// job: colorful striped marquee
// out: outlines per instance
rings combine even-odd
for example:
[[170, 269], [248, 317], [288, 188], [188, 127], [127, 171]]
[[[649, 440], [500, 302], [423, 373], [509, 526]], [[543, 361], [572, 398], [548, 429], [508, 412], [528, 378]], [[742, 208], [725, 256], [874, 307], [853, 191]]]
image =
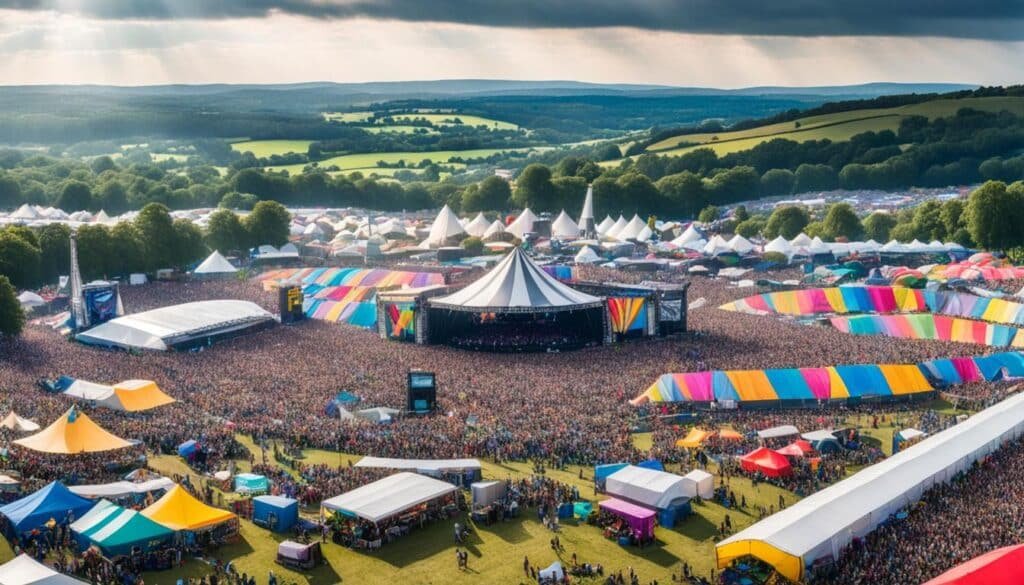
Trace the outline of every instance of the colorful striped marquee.
[[1008, 377], [1024, 377], [1024, 353], [1008, 352], [987, 356], [944, 359], [917, 364], [845, 365], [811, 368], [789, 368], [758, 370], [735, 370], [664, 374], [631, 402], [634, 406], [649, 403], [678, 402], [708, 403], [712, 401], [758, 402], [773, 401], [834, 400], [852, 398], [896, 397], [927, 393], [935, 389], [978, 380], [996, 380]]
[[885, 336], [897, 338], [948, 341], [1002, 347], [1011, 347], [1024, 348], [1024, 330], [1004, 325], [987, 323], [982, 321], [924, 313], [911, 314], [838, 316], [830, 319], [832, 326], [841, 331], [855, 335], [874, 336]]

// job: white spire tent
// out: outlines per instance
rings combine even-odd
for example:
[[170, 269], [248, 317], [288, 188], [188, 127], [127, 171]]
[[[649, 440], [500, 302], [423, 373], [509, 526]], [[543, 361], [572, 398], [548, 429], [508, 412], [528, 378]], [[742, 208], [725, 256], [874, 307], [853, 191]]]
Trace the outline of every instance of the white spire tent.
[[595, 218], [593, 208], [593, 189], [591, 185], [588, 186], [583, 206], [578, 224], [579, 228], [585, 237], [593, 237], [596, 233]]
[[481, 211], [475, 218], [464, 225], [465, 232], [471, 236], [478, 237], [483, 237], [488, 229], [490, 225]]
[[40, 214], [34, 206], [33, 206], [26, 203], [21, 205], [18, 209], [9, 216], [11, 219], [30, 220], [40, 219]]
[[516, 219], [505, 228], [505, 231], [512, 233], [518, 238], [523, 239], [525, 233], [533, 232], [534, 222], [539, 219], [527, 206], [523, 211]]
[[615, 221], [610, 216], [606, 215], [606, 216], [596, 227], [596, 233], [603, 235], [610, 229], [615, 225]]
[[574, 238], [579, 236], [580, 228], [571, 218], [563, 209], [551, 225], [551, 233], [553, 237], [566, 238]]
[[789, 257], [793, 252], [793, 248], [789, 242], [784, 237], [780, 235], [763, 247], [765, 252], [774, 252], [783, 254]]
[[193, 274], [202, 276], [225, 275], [236, 274], [237, 270], [219, 251], [215, 250], [201, 263], [193, 270]]
[[621, 214], [613, 225], [605, 231], [604, 236], [610, 238], [618, 238], [620, 233], [626, 226], [628, 222]]
[[791, 246], [794, 248], [809, 247], [812, 243], [812, 239], [804, 233], [802, 232], [790, 241]]
[[[620, 230], [616, 233], [615, 237], [620, 240], [638, 239], [647, 225], [637, 214], [634, 214], [633, 218]], [[648, 237], [651, 235], [648, 229]]]
[[104, 224], [111, 223], [111, 219], [109, 215], [105, 211], [101, 209], [93, 218], [93, 222], [98, 223]]
[[537, 266], [520, 248], [516, 247], [488, 273], [464, 288], [449, 295], [430, 299], [431, 307], [478, 312], [546, 312], [600, 307], [604, 305], [601, 299], [576, 290], [560, 282]]
[[754, 249], [754, 245], [748, 240], [739, 234], [735, 234], [733, 238], [727, 242], [731, 249], [741, 255], [744, 255], [750, 252]]
[[585, 246], [574, 256], [574, 262], [578, 264], [590, 264], [601, 261], [603, 259], [589, 246]]
[[4, 428], [9, 430], [13, 430], [19, 432], [32, 432], [40, 430], [41, 427], [36, 423], [28, 419], [26, 419], [11, 411], [0, 423], [0, 428]]
[[733, 251], [728, 242], [719, 235], [715, 234], [707, 243], [702, 250], [703, 253], [709, 256], [714, 256], [731, 252]]
[[504, 224], [499, 220], [496, 220], [489, 225], [482, 236], [486, 240], [494, 239], [505, 233], [506, 231]]
[[673, 244], [681, 247], [685, 244], [704, 240], [704, 238], [700, 232], [695, 228], [693, 224], [690, 224], [682, 234], [670, 242]]
[[441, 210], [431, 226], [429, 234], [425, 240], [420, 245], [421, 248], [436, 248], [445, 246], [450, 239], [466, 233], [454, 212], [446, 205]]

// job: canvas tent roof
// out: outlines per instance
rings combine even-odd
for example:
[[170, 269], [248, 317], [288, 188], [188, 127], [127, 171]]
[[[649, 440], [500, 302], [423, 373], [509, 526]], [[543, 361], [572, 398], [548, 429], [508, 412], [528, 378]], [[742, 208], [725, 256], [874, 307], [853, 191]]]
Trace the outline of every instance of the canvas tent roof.
[[17, 298], [22, 307], [27, 307], [32, 308], [44, 305], [47, 302], [39, 295], [31, 291], [24, 291], [17, 296]]
[[610, 475], [606, 480], [606, 490], [608, 494], [648, 507], [658, 509], [665, 509], [674, 499], [687, 497], [684, 487], [683, 477], [666, 472], [630, 465]]
[[946, 481], [997, 449], [1003, 442], [1024, 434], [1024, 394], [1017, 394], [972, 416], [966, 420], [820, 491], [724, 540], [716, 546], [717, 566], [724, 567], [734, 560], [751, 554], [770, 564], [789, 580], [800, 581], [805, 566], [822, 557], [836, 554], [856, 538], [862, 538], [894, 513], [919, 499], [926, 489]]
[[436, 248], [444, 246], [449, 239], [465, 233], [463, 226], [459, 223], [459, 219], [446, 204], [441, 210], [431, 226], [429, 234], [422, 244], [422, 247]]
[[324, 501], [321, 505], [326, 509], [353, 515], [371, 522], [376, 522], [398, 514], [415, 506], [441, 497], [447, 494], [455, 492], [458, 488], [452, 484], [414, 473], [408, 472], [401, 472]]
[[539, 219], [529, 208], [525, 208], [521, 214], [511, 223], [505, 227], [505, 231], [512, 233], [517, 237], [522, 239], [525, 233], [532, 232], [534, 223]]
[[360, 468], [376, 468], [413, 471], [424, 473], [433, 474], [459, 470], [476, 469], [481, 469], [481, 463], [476, 459], [441, 459], [437, 460], [419, 459], [397, 459], [366, 456], [353, 466]]
[[728, 244], [732, 250], [742, 255], [750, 252], [754, 249], [754, 245], [748, 240], [737, 233], [732, 239], [728, 241]]
[[193, 274], [205, 275], [208, 274], [232, 274], [238, 271], [219, 251], [215, 250], [201, 263], [194, 269]]
[[172, 489], [175, 484], [171, 479], [164, 477], [159, 477], [154, 479], [140, 482], [128, 481], [121, 481], [104, 484], [69, 486], [70, 491], [80, 496], [90, 498], [119, 498], [130, 495], [143, 494], [154, 491]]
[[790, 243], [785, 238], [780, 235], [763, 247], [765, 252], [774, 252], [784, 254], [788, 256], [792, 253], [793, 249]]
[[606, 215], [606, 216], [596, 227], [597, 232], [600, 234], [605, 234], [614, 224], [615, 226], [615, 221], [611, 217]]
[[600, 261], [602, 259], [590, 246], [585, 246], [574, 256], [574, 261], [577, 263], [592, 263]]
[[621, 214], [613, 225], [606, 230], [603, 235], [612, 238], [618, 238], [621, 231], [627, 226], [628, 222]]
[[218, 525], [233, 519], [235, 515], [227, 511], [208, 506], [199, 501], [179, 485], [176, 485], [161, 498], [142, 511], [142, 515], [162, 525], [175, 530], [195, 531]]
[[31, 531], [44, 525], [51, 519], [61, 522], [67, 518], [69, 511], [77, 518], [94, 505], [91, 501], [74, 494], [60, 482], [53, 482], [25, 497], [10, 503], [0, 508], [0, 513], [9, 520], [17, 532]]
[[799, 435], [799, 430], [794, 425], [782, 425], [757, 431], [758, 438], [775, 438]]
[[116, 410], [131, 412], [140, 412], [175, 402], [175, 400], [159, 389], [155, 382], [148, 380], [128, 380], [112, 386], [103, 385], [81, 380], [75, 380], [64, 392], [64, 394], [85, 400], [94, 401], [99, 405]]
[[13, 411], [11, 411], [0, 423], [0, 427], [20, 432], [30, 432], [39, 430], [41, 427], [33, 421], [23, 418]]
[[174, 305], [115, 318], [77, 335], [76, 339], [86, 343], [111, 347], [166, 350], [172, 345], [209, 332], [225, 332], [242, 329], [261, 323], [272, 321], [273, 316], [255, 303], [237, 300], [211, 300]]
[[19, 446], [36, 451], [53, 454], [68, 454], [101, 452], [125, 448], [133, 445], [133, 443], [116, 436], [103, 429], [75, 407], [72, 407], [46, 428], [35, 434], [13, 441]]
[[580, 227], [563, 209], [551, 225], [551, 234], [555, 237], [579, 237]]
[[632, 219], [620, 230], [614, 236], [620, 240], [638, 239], [642, 231], [648, 225], [635, 213]]
[[490, 224], [481, 211], [473, 220], [467, 223], [464, 227], [465, 232], [471, 236], [479, 237], [483, 237], [489, 228]]
[[108, 556], [128, 554], [135, 545], [144, 549], [155, 543], [169, 540], [174, 536], [174, 531], [157, 523], [134, 510], [127, 509], [113, 504], [106, 500], [101, 500], [83, 517], [71, 525], [72, 530], [90, 543], [97, 546]]
[[680, 247], [684, 244], [704, 240], [703, 235], [691, 223], [681, 235], [670, 242]]
[[926, 582], [922, 585], [1019, 585], [1024, 577], [1024, 544], [1018, 544], [997, 549], [971, 559]]
[[484, 238], [489, 238], [496, 235], [501, 234], [505, 232], [505, 227], [500, 220], [496, 220], [490, 224], [485, 231], [483, 235]]
[[450, 295], [434, 298], [429, 301], [432, 306], [460, 310], [484, 312], [523, 312], [571, 310], [595, 307], [603, 304], [601, 299], [570, 288], [542, 270], [518, 246], [484, 276], [462, 289]]
[[0, 585], [81, 585], [85, 582], [57, 572], [43, 564], [36, 561], [29, 556], [23, 553], [12, 560], [0, 566]]

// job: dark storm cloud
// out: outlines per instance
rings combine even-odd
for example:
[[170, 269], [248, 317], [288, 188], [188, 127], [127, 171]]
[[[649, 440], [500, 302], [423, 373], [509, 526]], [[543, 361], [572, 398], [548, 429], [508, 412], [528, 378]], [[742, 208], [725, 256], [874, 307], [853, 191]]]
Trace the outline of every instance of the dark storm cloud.
[[27, 10], [54, 10], [105, 19], [220, 19], [269, 16], [275, 12], [324, 19], [368, 18], [417, 22], [444, 22], [501, 27], [577, 28], [622, 26], [643, 29], [694, 33], [797, 36], [930, 36], [1024, 41], [1024, 0], [0, 0], [0, 7]]

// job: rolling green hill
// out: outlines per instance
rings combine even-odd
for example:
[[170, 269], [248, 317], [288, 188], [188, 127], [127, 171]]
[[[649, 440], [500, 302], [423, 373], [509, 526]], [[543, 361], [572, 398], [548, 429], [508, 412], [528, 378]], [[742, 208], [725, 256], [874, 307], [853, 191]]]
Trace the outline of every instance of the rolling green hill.
[[793, 122], [785, 122], [733, 132], [686, 134], [674, 136], [652, 144], [646, 151], [662, 155], [680, 155], [701, 147], [711, 148], [720, 156], [749, 149], [763, 142], [777, 138], [799, 141], [828, 139], [834, 142], [848, 140], [854, 135], [868, 131], [897, 130], [903, 117], [918, 115], [932, 119], [951, 116], [963, 108], [997, 112], [1007, 110], [1019, 115], [1024, 115], [1024, 97], [974, 97], [958, 99], [944, 99], [888, 109], [866, 109], [801, 118]]

